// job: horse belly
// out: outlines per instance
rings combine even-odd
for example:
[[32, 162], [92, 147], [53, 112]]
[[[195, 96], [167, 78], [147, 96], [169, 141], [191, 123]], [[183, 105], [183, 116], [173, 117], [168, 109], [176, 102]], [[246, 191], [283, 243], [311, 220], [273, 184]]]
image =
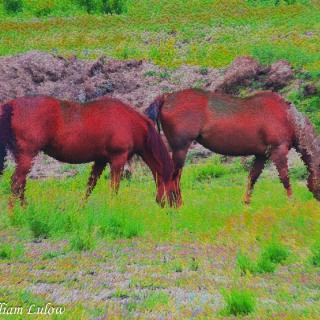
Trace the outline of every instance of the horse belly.
[[198, 140], [203, 146], [209, 149], [214, 152], [225, 155], [236, 156], [243, 156], [255, 154], [259, 154], [264, 153], [267, 148], [261, 137], [260, 129], [254, 126], [246, 125], [245, 123], [238, 125], [233, 124], [219, 123], [219, 125], [210, 126], [201, 136]]
[[57, 138], [50, 145], [46, 146], [43, 150], [46, 154], [60, 161], [74, 164], [85, 163], [100, 160], [104, 160], [108, 157], [108, 153], [103, 144], [98, 140], [87, 136], [82, 134], [76, 135], [74, 134], [64, 138], [63, 137]]

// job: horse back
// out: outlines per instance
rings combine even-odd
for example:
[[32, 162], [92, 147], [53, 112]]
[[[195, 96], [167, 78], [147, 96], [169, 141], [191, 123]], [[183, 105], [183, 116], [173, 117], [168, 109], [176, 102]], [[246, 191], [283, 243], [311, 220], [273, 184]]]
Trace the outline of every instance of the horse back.
[[12, 126], [20, 145], [25, 143], [29, 145], [31, 141], [36, 149], [37, 148], [47, 143], [53, 136], [57, 128], [58, 120], [59, 101], [53, 98], [46, 96], [28, 96], [13, 100], [10, 102], [13, 108]]
[[279, 95], [269, 92], [259, 93], [247, 98], [240, 98], [218, 93], [193, 89], [188, 89], [169, 94], [167, 97], [161, 113], [161, 122], [171, 147], [181, 147], [185, 141], [196, 140], [206, 147], [213, 151], [224, 154], [237, 155], [259, 153], [266, 149], [266, 145], [278, 145], [282, 143], [292, 144], [294, 134], [294, 130], [288, 119], [287, 111], [288, 107], [285, 101]]

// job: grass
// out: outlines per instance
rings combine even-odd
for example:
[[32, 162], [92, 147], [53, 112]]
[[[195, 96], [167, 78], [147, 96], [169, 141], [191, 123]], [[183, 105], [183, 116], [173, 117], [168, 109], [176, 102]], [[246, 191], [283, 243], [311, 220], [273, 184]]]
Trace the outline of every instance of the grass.
[[[53, 0], [51, 0], [53, 9], [47, 16], [33, 19], [36, 14], [31, 10], [19, 12], [14, 16], [2, 12], [0, 26], [0, 55], [12, 55], [35, 49], [57, 54], [68, 55], [75, 52], [79, 57], [93, 59], [103, 54], [114, 58], [127, 59], [132, 58], [150, 60], [157, 64], [168, 67], [174, 67], [183, 64], [204, 66], [200, 71], [206, 73], [205, 67], [226, 67], [237, 55], [252, 55], [265, 65], [281, 59], [288, 59], [296, 68], [300, 67], [311, 72], [319, 72], [319, 63], [320, 59], [318, 47], [319, 37], [315, 30], [319, 29], [319, 20], [320, 4], [317, 0], [297, 1], [293, 5], [279, 4], [260, 5], [242, 0], [238, 0], [229, 5], [223, 2], [202, 0], [201, 5], [196, 1], [189, 1], [187, 6], [181, 0], [169, 1], [159, 1], [131, 0], [126, 2], [126, 11], [119, 15], [86, 14], [85, 8], [76, 6], [66, 1], [59, 5]], [[37, 0], [33, 0], [34, 4], [29, 5], [38, 9]]]
[[[225, 315], [246, 314], [263, 319], [294, 314], [299, 318], [305, 315], [316, 318], [319, 311], [316, 291], [317, 285], [318, 260], [317, 242], [319, 238], [319, 204], [300, 181], [293, 179], [294, 202], [288, 201], [281, 183], [266, 172], [258, 182], [254, 191], [251, 208], [242, 204], [247, 174], [237, 159], [228, 164], [222, 163], [217, 155], [210, 159], [202, 160], [198, 165], [188, 164], [183, 173], [182, 185], [184, 204], [179, 210], [167, 208], [162, 209], [155, 203], [155, 188], [150, 173], [144, 166], [137, 164], [131, 180], [123, 180], [117, 197], [112, 195], [103, 176], [85, 205], [79, 207], [91, 166], [80, 166], [78, 175], [60, 180], [52, 178], [28, 181], [26, 194], [29, 205], [25, 208], [15, 207], [15, 214], [10, 214], [7, 207], [11, 169], [7, 170], [0, 182], [0, 239], [0, 299], [14, 305], [28, 306], [28, 301], [21, 300], [20, 292], [26, 292], [41, 305], [52, 301], [54, 296], [48, 288], [59, 290], [55, 304], [67, 308], [63, 316], [67, 319], [100, 317], [107, 314], [112, 318], [122, 317], [143, 318], [151, 314], [155, 317], [170, 315], [181, 318], [199, 317], [213, 314], [219, 318]], [[216, 175], [207, 169], [210, 165], [223, 174]], [[93, 291], [96, 299], [86, 299]], [[294, 304], [304, 306], [300, 309], [293, 309]], [[254, 300], [248, 292], [255, 291]], [[228, 288], [243, 288], [238, 292]], [[264, 301], [276, 301], [272, 305]]]
[[255, 304], [252, 294], [245, 291], [231, 290], [228, 294], [226, 293], [224, 294], [227, 305], [225, 309], [224, 309], [222, 313], [228, 315], [236, 315], [234, 316], [243, 315], [247, 315], [252, 312], [253, 312]]

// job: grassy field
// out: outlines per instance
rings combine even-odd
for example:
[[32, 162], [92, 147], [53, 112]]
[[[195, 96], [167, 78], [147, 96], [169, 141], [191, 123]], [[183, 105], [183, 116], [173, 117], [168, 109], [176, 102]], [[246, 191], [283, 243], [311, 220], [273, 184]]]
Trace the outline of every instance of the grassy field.
[[318, 0], [290, 1], [280, 1], [278, 6], [274, 1], [255, 1], [235, 0], [230, 2], [202, 0], [201, 2], [193, 0], [188, 1], [187, 6], [184, 1], [158, 0], [128, 0], [125, 4], [125, 11], [120, 15], [107, 15], [95, 10], [89, 16], [83, 6], [74, 6], [75, 2], [48, 0], [51, 4], [49, 12], [42, 14], [37, 12], [43, 5], [43, 1], [37, 0], [28, 1], [24, 0], [26, 4], [21, 12], [10, 14], [1, 7], [0, 14], [0, 55], [12, 55], [36, 49], [52, 53], [66, 55], [74, 53], [83, 58], [94, 59], [102, 54], [123, 59], [133, 58], [150, 60], [157, 64], [169, 67], [174, 67], [184, 64], [212, 67], [226, 67], [237, 55], [252, 55], [265, 65], [280, 59], [288, 59], [296, 68], [300, 67], [308, 71], [316, 78], [320, 71], [319, 34], [320, 24], [318, 18], [320, 14], [320, 4]]
[[[89, 200], [80, 207], [90, 169], [88, 165], [73, 166], [67, 165], [62, 170], [77, 168], [78, 175], [63, 179], [28, 180], [26, 193], [29, 205], [25, 208], [16, 206], [13, 214], [9, 212], [10, 176], [14, 170], [10, 166], [0, 181], [0, 314], [2, 319], [4, 307], [24, 307], [22, 315], [5, 315], [5, 319], [106, 319], [205, 319], [241, 317], [248, 319], [320, 319], [320, 206], [306, 187], [304, 166], [298, 162], [291, 171], [294, 197], [289, 201], [274, 171], [267, 169], [256, 185], [250, 208], [242, 203], [248, 174], [238, 158], [231, 163], [222, 163], [218, 155], [194, 165], [190, 154], [182, 182], [184, 205], [178, 210], [167, 208], [162, 209], [155, 203], [155, 186], [145, 165], [135, 164], [132, 178], [123, 180], [118, 196], [112, 196], [108, 184], [108, 170], [102, 177]], [[302, 68], [301, 76], [312, 82], [319, 81], [320, 68], [319, 33], [320, 1], [314, 0], [268, 1], [241, 0], [221, 1], [171, 0], [126, 0], [120, 14], [106, 14], [101, 1], [5, 0], [0, 3], [0, 56], [13, 55], [35, 49], [66, 56], [76, 53], [79, 58], [94, 59], [102, 55], [123, 59], [144, 59], [172, 69], [183, 64], [217, 68], [225, 67], [238, 55], [251, 55], [265, 65], [281, 59], [289, 60], [295, 68]], [[319, 95], [305, 98], [301, 92], [285, 88], [291, 92], [288, 97], [310, 116], [314, 123], [319, 123]], [[30, 306], [41, 307], [48, 303], [65, 308], [63, 315], [27, 315]], [[7, 3], [17, 3], [20, 8], [12, 11], [5, 9]], [[94, 3], [90, 10], [83, 3]]]
[[267, 170], [257, 184], [250, 208], [242, 204], [247, 174], [237, 158], [232, 164], [223, 164], [217, 156], [197, 164], [187, 164], [182, 183], [184, 204], [179, 211], [167, 208], [161, 209], [155, 202], [155, 187], [149, 171], [140, 164], [135, 164], [133, 175], [129, 180], [123, 180], [119, 194], [112, 198], [108, 185], [108, 170], [99, 182], [92, 196], [82, 208], [78, 209], [89, 173], [88, 165], [81, 165], [77, 176], [59, 181], [52, 179], [28, 181], [27, 192], [29, 206], [24, 209], [17, 206], [13, 215], [8, 212], [9, 178], [12, 170], [7, 170], [1, 182], [0, 204], [1, 208], [0, 225], [0, 301], [6, 301], [11, 306], [24, 306], [26, 311], [32, 304], [42, 306], [49, 302], [67, 308], [64, 314], [52, 318], [67, 319], [85, 319], [108, 315], [108, 319], [119, 318], [137, 319], [146, 318], [223, 318], [232, 314], [239, 315], [248, 313], [247, 319], [268, 319], [272, 318], [291, 319], [317, 319], [320, 315], [319, 301], [320, 227], [320, 207], [300, 179], [305, 173], [301, 163], [292, 171], [294, 199], [288, 201], [282, 186], [272, 171]]

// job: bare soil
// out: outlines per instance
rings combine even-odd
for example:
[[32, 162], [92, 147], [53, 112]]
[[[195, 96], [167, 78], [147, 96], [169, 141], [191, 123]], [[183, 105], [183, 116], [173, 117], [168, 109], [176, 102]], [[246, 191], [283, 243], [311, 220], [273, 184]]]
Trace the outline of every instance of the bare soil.
[[[84, 102], [92, 100], [104, 95], [108, 95], [119, 98], [140, 111], [144, 110], [153, 100], [156, 96], [164, 92], [169, 92], [191, 87], [195, 87], [213, 91], [224, 92], [230, 94], [238, 94], [240, 89], [244, 88], [249, 95], [256, 89], [270, 89], [276, 91], [293, 83], [294, 73], [292, 66], [287, 61], [281, 60], [267, 67], [261, 66], [257, 61], [250, 57], [238, 57], [225, 69], [215, 69], [192, 66], [182, 66], [176, 69], [168, 69], [157, 66], [147, 61], [128, 60], [124, 61], [113, 59], [103, 56], [95, 61], [77, 59], [74, 55], [67, 59], [67, 58], [37, 51], [31, 52], [10, 57], [0, 57], [0, 103], [22, 96], [43, 94], [62, 99]], [[53, 159], [44, 159], [41, 154], [35, 161], [30, 178], [42, 178], [48, 176], [54, 176], [58, 177], [76, 174], [75, 168], [69, 168]], [[198, 157], [207, 157], [213, 153], [194, 143], [191, 149], [198, 153]]]

